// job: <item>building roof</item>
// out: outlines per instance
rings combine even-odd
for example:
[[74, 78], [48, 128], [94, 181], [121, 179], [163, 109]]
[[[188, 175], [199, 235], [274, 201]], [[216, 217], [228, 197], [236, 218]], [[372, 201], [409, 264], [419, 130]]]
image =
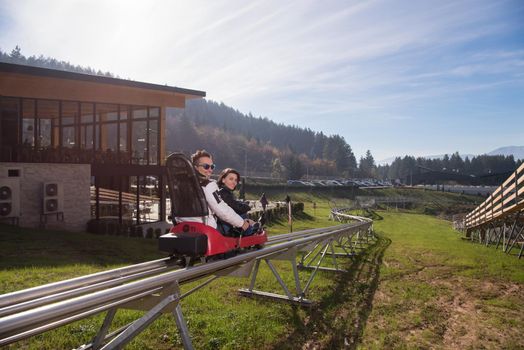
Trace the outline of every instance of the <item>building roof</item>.
[[186, 95], [188, 97], [205, 97], [206, 93], [202, 91], [164, 85], [154, 84], [130, 80], [81, 73], [44, 68], [33, 66], [14, 64], [10, 63], [0, 62], [0, 72], [12, 73], [46, 77], [91, 82], [112, 85], [123, 86], [143, 89], [163, 91]]

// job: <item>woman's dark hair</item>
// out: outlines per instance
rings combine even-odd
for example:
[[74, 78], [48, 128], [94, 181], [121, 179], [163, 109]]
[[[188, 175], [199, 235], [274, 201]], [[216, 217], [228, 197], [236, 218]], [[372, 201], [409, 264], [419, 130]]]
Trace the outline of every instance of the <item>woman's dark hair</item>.
[[193, 166], [195, 166], [196, 167], [200, 158], [205, 157], [212, 158], [211, 154], [204, 150], [197, 150], [193, 155], [192, 153], [191, 159]]
[[240, 183], [241, 177], [238, 171], [232, 168], [225, 168], [220, 174], [217, 181], [218, 185], [224, 185], [223, 181], [226, 176], [231, 173], [235, 174], [237, 175], [238, 183]]

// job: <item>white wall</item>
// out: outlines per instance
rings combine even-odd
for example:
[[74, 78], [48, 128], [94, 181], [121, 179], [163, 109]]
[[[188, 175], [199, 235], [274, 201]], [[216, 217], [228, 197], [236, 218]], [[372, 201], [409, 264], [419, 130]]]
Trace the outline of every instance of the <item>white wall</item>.
[[47, 215], [47, 223], [44, 228], [61, 229], [71, 231], [86, 231], [86, 223], [91, 218], [90, 211], [90, 189], [91, 169], [89, 164], [68, 164], [46, 163], [0, 163], [0, 178], [7, 178], [9, 169], [20, 169], [20, 209], [19, 226], [35, 228], [41, 227], [41, 220], [43, 193], [43, 183], [48, 182], [62, 183], [63, 195], [63, 208], [64, 218], [63, 222], [57, 219], [55, 215]]

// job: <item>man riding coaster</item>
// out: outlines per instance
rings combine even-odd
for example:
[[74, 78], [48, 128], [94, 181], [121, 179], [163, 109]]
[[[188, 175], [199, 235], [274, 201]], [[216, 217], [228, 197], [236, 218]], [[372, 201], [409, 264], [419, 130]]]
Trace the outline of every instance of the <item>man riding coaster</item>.
[[238, 214], [220, 197], [218, 185], [214, 180], [210, 178], [215, 167], [211, 154], [203, 150], [199, 150], [191, 156], [192, 163], [197, 173], [199, 183], [202, 188], [207, 203], [209, 208], [209, 212], [208, 216], [203, 218], [199, 217], [175, 217], [177, 223], [190, 221], [193, 222], [201, 222], [216, 229], [218, 227], [216, 217], [241, 231], [241, 236], [248, 236], [257, 233], [261, 225], [250, 219], [244, 219]]

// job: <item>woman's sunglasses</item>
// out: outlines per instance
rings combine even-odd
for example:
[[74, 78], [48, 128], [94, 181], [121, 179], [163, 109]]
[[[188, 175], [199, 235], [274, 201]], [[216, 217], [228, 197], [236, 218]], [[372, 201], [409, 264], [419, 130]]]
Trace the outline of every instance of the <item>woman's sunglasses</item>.
[[213, 170], [214, 170], [216, 166], [214, 165], [216, 164], [210, 164], [202, 163], [197, 166], [199, 166], [205, 169], [206, 170], [210, 169]]

